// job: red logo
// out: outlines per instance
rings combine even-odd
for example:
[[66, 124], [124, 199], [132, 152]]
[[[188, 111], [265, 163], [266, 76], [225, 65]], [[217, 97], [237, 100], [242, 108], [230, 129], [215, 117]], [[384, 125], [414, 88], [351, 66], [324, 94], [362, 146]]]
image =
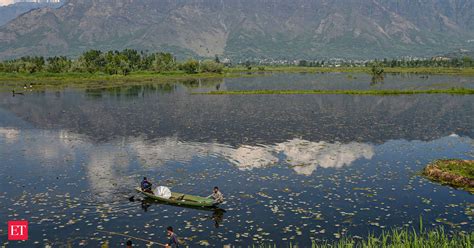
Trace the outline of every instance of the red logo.
[[8, 240], [14, 241], [17, 240], [28, 240], [28, 221], [8, 221]]

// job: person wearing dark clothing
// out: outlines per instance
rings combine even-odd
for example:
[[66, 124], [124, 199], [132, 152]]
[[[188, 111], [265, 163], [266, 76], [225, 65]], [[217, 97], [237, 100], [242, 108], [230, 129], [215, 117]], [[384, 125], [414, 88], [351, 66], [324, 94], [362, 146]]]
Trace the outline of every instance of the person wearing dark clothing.
[[153, 195], [152, 187], [152, 183], [147, 180], [147, 177], [144, 177], [142, 182], [141, 183], [141, 187], [142, 191], [149, 193], [152, 193]]
[[167, 248], [178, 248], [179, 246], [178, 238], [176, 234], [174, 232], [172, 227], [170, 225], [167, 229], [167, 234], [169, 238], [168, 243], [166, 245]]
[[209, 196], [207, 197], [213, 199], [215, 204], [220, 204], [224, 202], [224, 198], [223, 194], [222, 194], [217, 186], [215, 187], [214, 188], [212, 194]]
[[132, 241], [130, 240], [129, 239], [126, 243], [126, 247], [128, 248], [132, 248]]

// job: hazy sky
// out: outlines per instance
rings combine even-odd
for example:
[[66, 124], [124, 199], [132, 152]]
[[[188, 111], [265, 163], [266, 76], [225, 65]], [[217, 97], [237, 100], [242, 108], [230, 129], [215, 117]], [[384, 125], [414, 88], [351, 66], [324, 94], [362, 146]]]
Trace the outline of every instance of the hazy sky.
[[0, 0], [0, 5], [7, 5], [13, 3], [13, 0]]

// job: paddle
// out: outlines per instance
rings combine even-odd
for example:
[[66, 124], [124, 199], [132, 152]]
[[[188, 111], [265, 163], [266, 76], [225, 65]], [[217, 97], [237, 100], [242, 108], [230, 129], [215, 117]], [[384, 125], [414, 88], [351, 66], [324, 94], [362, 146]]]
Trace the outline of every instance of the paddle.
[[128, 198], [130, 202], [135, 202], [135, 198], [134, 200], [135, 196], [136, 196], [140, 193], [139, 192], [135, 192], [132, 196]]

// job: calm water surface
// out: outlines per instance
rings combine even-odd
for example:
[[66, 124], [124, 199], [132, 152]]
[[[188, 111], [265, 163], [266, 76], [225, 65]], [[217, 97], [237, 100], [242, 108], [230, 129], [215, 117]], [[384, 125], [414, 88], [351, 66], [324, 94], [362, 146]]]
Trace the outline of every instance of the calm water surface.
[[[389, 76], [382, 85], [371, 85], [364, 74], [350, 80], [347, 74], [279, 74], [265, 77], [216, 80], [202, 80], [117, 88], [85, 90], [69, 89], [27, 93], [24, 97], [0, 92], [0, 224], [15, 219], [30, 220], [30, 241], [8, 244], [13, 247], [43, 247], [47, 241], [58, 246], [72, 245], [97, 246], [108, 239], [112, 247], [120, 247], [127, 239], [102, 233], [97, 230], [118, 232], [163, 243], [166, 226], [172, 225], [191, 247], [202, 245], [220, 246], [227, 244], [246, 246], [256, 242], [287, 244], [296, 242], [304, 246], [314, 240], [334, 240], [344, 235], [364, 236], [392, 228], [417, 227], [421, 216], [425, 227], [443, 226], [448, 230], [473, 231], [474, 199], [469, 193], [429, 182], [417, 174], [427, 163], [438, 158], [474, 159], [474, 97], [442, 95], [382, 96], [317, 95], [213, 96], [189, 94], [190, 92], [229, 89], [339, 89], [445, 87], [450, 82], [457, 87], [473, 87], [472, 78], [441, 76]], [[228, 200], [222, 207], [225, 211], [210, 211], [128, 200], [134, 194], [133, 189], [143, 176], [148, 176], [157, 185], [167, 185], [176, 191], [207, 196], [215, 185], [219, 185]], [[6, 243], [6, 225], [0, 225], [0, 243]], [[136, 241], [141, 248], [146, 244]]]

